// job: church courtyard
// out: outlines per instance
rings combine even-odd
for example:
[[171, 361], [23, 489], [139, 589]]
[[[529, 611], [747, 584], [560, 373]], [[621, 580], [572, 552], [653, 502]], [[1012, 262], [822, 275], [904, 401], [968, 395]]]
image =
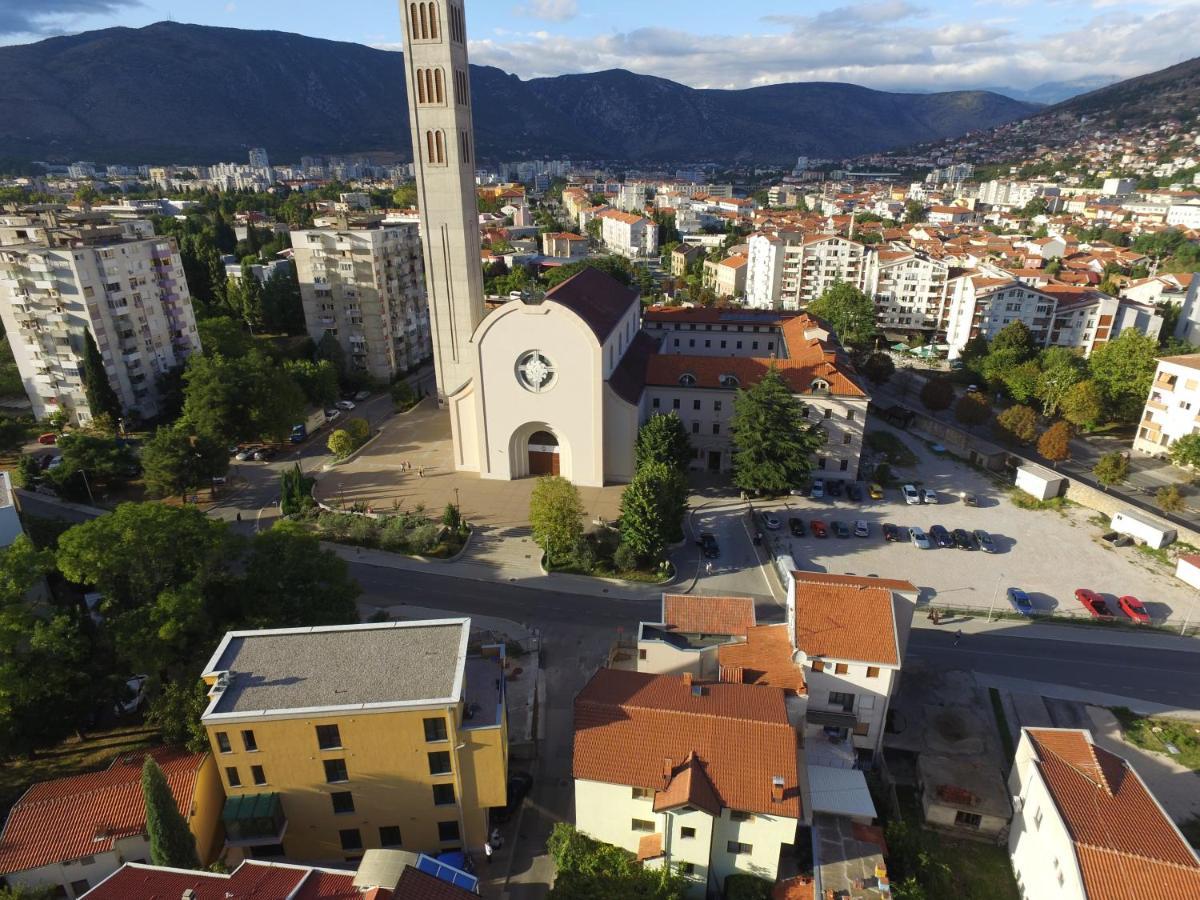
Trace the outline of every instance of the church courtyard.
[[[537, 479], [494, 480], [481, 478], [475, 473], [454, 471], [449, 413], [439, 410], [435, 399], [429, 397], [411, 411], [385, 420], [380, 434], [352, 460], [330, 469], [318, 477], [316, 492], [322, 502], [334, 507], [363, 503], [376, 513], [410, 510], [420, 506], [435, 514], [448, 503], [458, 503], [466, 520], [489, 530], [528, 527], [529, 496]], [[614, 521], [618, 516], [623, 485], [579, 488], [588, 524], [599, 519]]]

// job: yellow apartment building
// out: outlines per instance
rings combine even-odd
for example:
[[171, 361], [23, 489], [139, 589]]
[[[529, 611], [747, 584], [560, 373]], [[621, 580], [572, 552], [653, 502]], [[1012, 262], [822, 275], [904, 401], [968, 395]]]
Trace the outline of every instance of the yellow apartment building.
[[232, 632], [225, 636], [202, 673], [211, 698], [202, 720], [228, 796], [222, 816], [231, 857], [285, 858], [310, 862], [355, 861], [372, 848], [399, 848], [431, 854], [460, 849], [477, 852], [488, 837], [488, 808], [505, 805], [508, 743], [502, 646], [486, 646], [468, 655], [469, 618]]

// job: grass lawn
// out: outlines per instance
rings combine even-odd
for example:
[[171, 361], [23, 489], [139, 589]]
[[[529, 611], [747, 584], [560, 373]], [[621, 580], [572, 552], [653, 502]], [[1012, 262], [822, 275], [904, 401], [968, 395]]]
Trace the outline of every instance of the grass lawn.
[[876, 452], [885, 454], [889, 464], [895, 467], [911, 467], [916, 465], [918, 461], [916, 456], [910, 448], [899, 438], [890, 432], [878, 431], [867, 431], [864, 440], [869, 449]]
[[[1152, 718], [1139, 716], [1127, 708], [1115, 707], [1111, 710], [1122, 726], [1126, 740], [1141, 748], [1162, 753], [1179, 763], [1195, 771], [1200, 771], [1200, 724], [1167, 718]], [[1179, 750], [1178, 756], [1169, 752], [1165, 743], [1170, 743]]]
[[15, 759], [0, 764], [0, 815], [4, 815], [29, 786], [35, 782], [75, 775], [107, 768], [116, 755], [159, 744], [157, 729], [141, 724], [119, 726], [107, 731], [89, 732], [82, 742], [72, 736], [55, 747], [39, 750], [33, 759]]

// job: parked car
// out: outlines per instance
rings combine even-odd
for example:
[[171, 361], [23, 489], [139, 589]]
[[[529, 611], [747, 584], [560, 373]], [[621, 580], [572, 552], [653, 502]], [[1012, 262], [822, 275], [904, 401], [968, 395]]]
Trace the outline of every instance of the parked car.
[[896, 542], [904, 539], [903, 528], [891, 523], [886, 523], [882, 525], [882, 531], [885, 541], [890, 542]]
[[913, 544], [920, 549], [929, 549], [932, 545], [927, 535], [918, 527], [912, 527], [910, 530], [910, 539]]
[[341, 415], [341, 411], [337, 409], [328, 409], [324, 411], [326, 424], [329, 424], [337, 420]]
[[64, 464], [64, 459], [62, 455], [53, 455], [49, 460], [45, 467], [48, 471], [55, 469]]
[[262, 447], [254, 452], [253, 459], [257, 461], [269, 461], [277, 456], [277, 450], [272, 447]]
[[827, 527], [823, 521], [815, 519], [810, 522], [810, 529], [813, 536], [819, 538], [827, 538]]
[[862, 485], [857, 482], [849, 482], [846, 487], [847, 498], [855, 502], [862, 502], [864, 495]]
[[855, 536], [864, 538], [869, 537], [870, 531], [869, 524], [864, 520], [857, 520], [854, 522], [853, 531]]
[[927, 504], [935, 505], [940, 502], [937, 493], [931, 489], [923, 489], [921, 493], [921, 502]]
[[142, 706], [146, 698], [146, 685], [149, 679], [148, 675], [143, 674], [134, 676], [128, 679], [123, 687], [123, 695], [114, 703], [113, 712], [118, 717], [133, 714]]
[[356, 401], [361, 402], [369, 398], [370, 394], [369, 390], [361, 390], [354, 394], [353, 399]]
[[950, 533], [945, 527], [935, 524], [929, 529], [929, 535], [939, 548], [949, 548], [954, 546], [954, 540]]
[[979, 507], [978, 498], [976, 494], [971, 492], [963, 492], [962, 497], [962, 501], [964, 505], [972, 507]]
[[1118, 598], [1118, 606], [1130, 619], [1139, 624], [1148, 624], [1150, 621], [1150, 617], [1143, 603], [1136, 597], [1129, 595], [1125, 595]]
[[788, 523], [790, 533], [796, 537], [803, 537], [805, 534], [804, 524], [801, 518], [793, 516], [789, 518]]
[[986, 553], [994, 553], [998, 551], [992, 538], [989, 533], [983, 530], [974, 530], [973, 535], [981, 550]]
[[831, 527], [835, 535], [839, 538], [849, 538], [851, 531], [845, 522], [838, 520], [831, 521]]
[[955, 546], [960, 549], [969, 550], [977, 550], [979, 546], [972, 533], [964, 529], [959, 528], [952, 531], [952, 536]]
[[507, 783], [507, 795], [505, 807], [492, 808], [492, 821], [501, 824], [508, 822], [515, 814], [532, 787], [533, 781], [531, 774], [515, 770], [509, 772]]
[[1103, 598], [1097, 593], [1089, 589], [1080, 588], [1075, 591], [1075, 598], [1088, 610], [1092, 617], [1099, 619], [1113, 619], [1114, 615]]
[[335, 403], [336, 408], [346, 411], [351, 411], [356, 408], [356, 404], [350, 400], [340, 400]]
[[906, 503], [909, 505], [919, 505], [921, 502], [921, 496], [916, 487], [911, 484], [904, 484], [901, 489]]
[[258, 448], [256, 447], [246, 447], [239, 450], [235, 455], [235, 459], [239, 461], [246, 461], [252, 459]]
[[869, 484], [868, 492], [871, 499], [878, 500], [883, 499], [884, 493], [882, 486], [877, 483], [873, 482]]
[[1007, 589], [1007, 599], [1017, 613], [1026, 616], [1030, 616], [1035, 612], [1031, 601], [1026, 592], [1018, 588], [1011, 587]]
[[52, 445], [56, 444], [58, 436], [55, 432], [41, 434], [37, 439], [37, 443], [44, 445]]
[[823, 479], [819, 478], [813, 480], [810, 489], [809, 496], [814, 499], [822, 499], [825, 495], [825, 488]]
[[778, 530], [781, 526], [781, 521], [769, 512], [765, 511], [761, 513], [761, 519], [764, 526], [765, 527], [770, 530]]
[[838, 479], [833, 479], [828, 482], [826, 490], [829, 496], [837, 498], [843, 496], [843, 482]]
[[699, 544], [702, 550], [703, 556], [708, 559], [714, 559], [720, 556], [719, 545], [715, 537], [712, 533], [705, 532], [700, 534]]

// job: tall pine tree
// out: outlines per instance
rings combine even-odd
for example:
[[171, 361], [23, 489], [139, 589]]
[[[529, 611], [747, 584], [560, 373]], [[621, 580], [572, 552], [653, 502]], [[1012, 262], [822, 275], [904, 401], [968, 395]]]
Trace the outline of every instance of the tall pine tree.
[[809, 426], [804, 419], [802, 406], [773, 364], [759, 382], [746, 390], [739, 390], [735, 398], [731, 426], [733, 445], [734, 483], [744, 491], [756, 494], [780, 494], [800, 486], [812, 471], [814, 452], [824, 443], [825, 437], [819, 426]]
[[154, 865], [186, 869], [199, 869], [201, 865], [196, 851], [195, 840], [183, 816], [180, 812], [162, 771], [153, 758], [146, 755], [142, 775], [142, 787], [145, 809], [146, 832], [149, 840], [151, 861]]
[[119, 398], [109, 382], [102, 357], [91, 332], [87, 331], [85, 335], [85, 347], [82, 376], [85, 386], [85, 396], [93, 418], [104, 414], [110, 416], [114, 424], [122, 416], [122, 408]]

